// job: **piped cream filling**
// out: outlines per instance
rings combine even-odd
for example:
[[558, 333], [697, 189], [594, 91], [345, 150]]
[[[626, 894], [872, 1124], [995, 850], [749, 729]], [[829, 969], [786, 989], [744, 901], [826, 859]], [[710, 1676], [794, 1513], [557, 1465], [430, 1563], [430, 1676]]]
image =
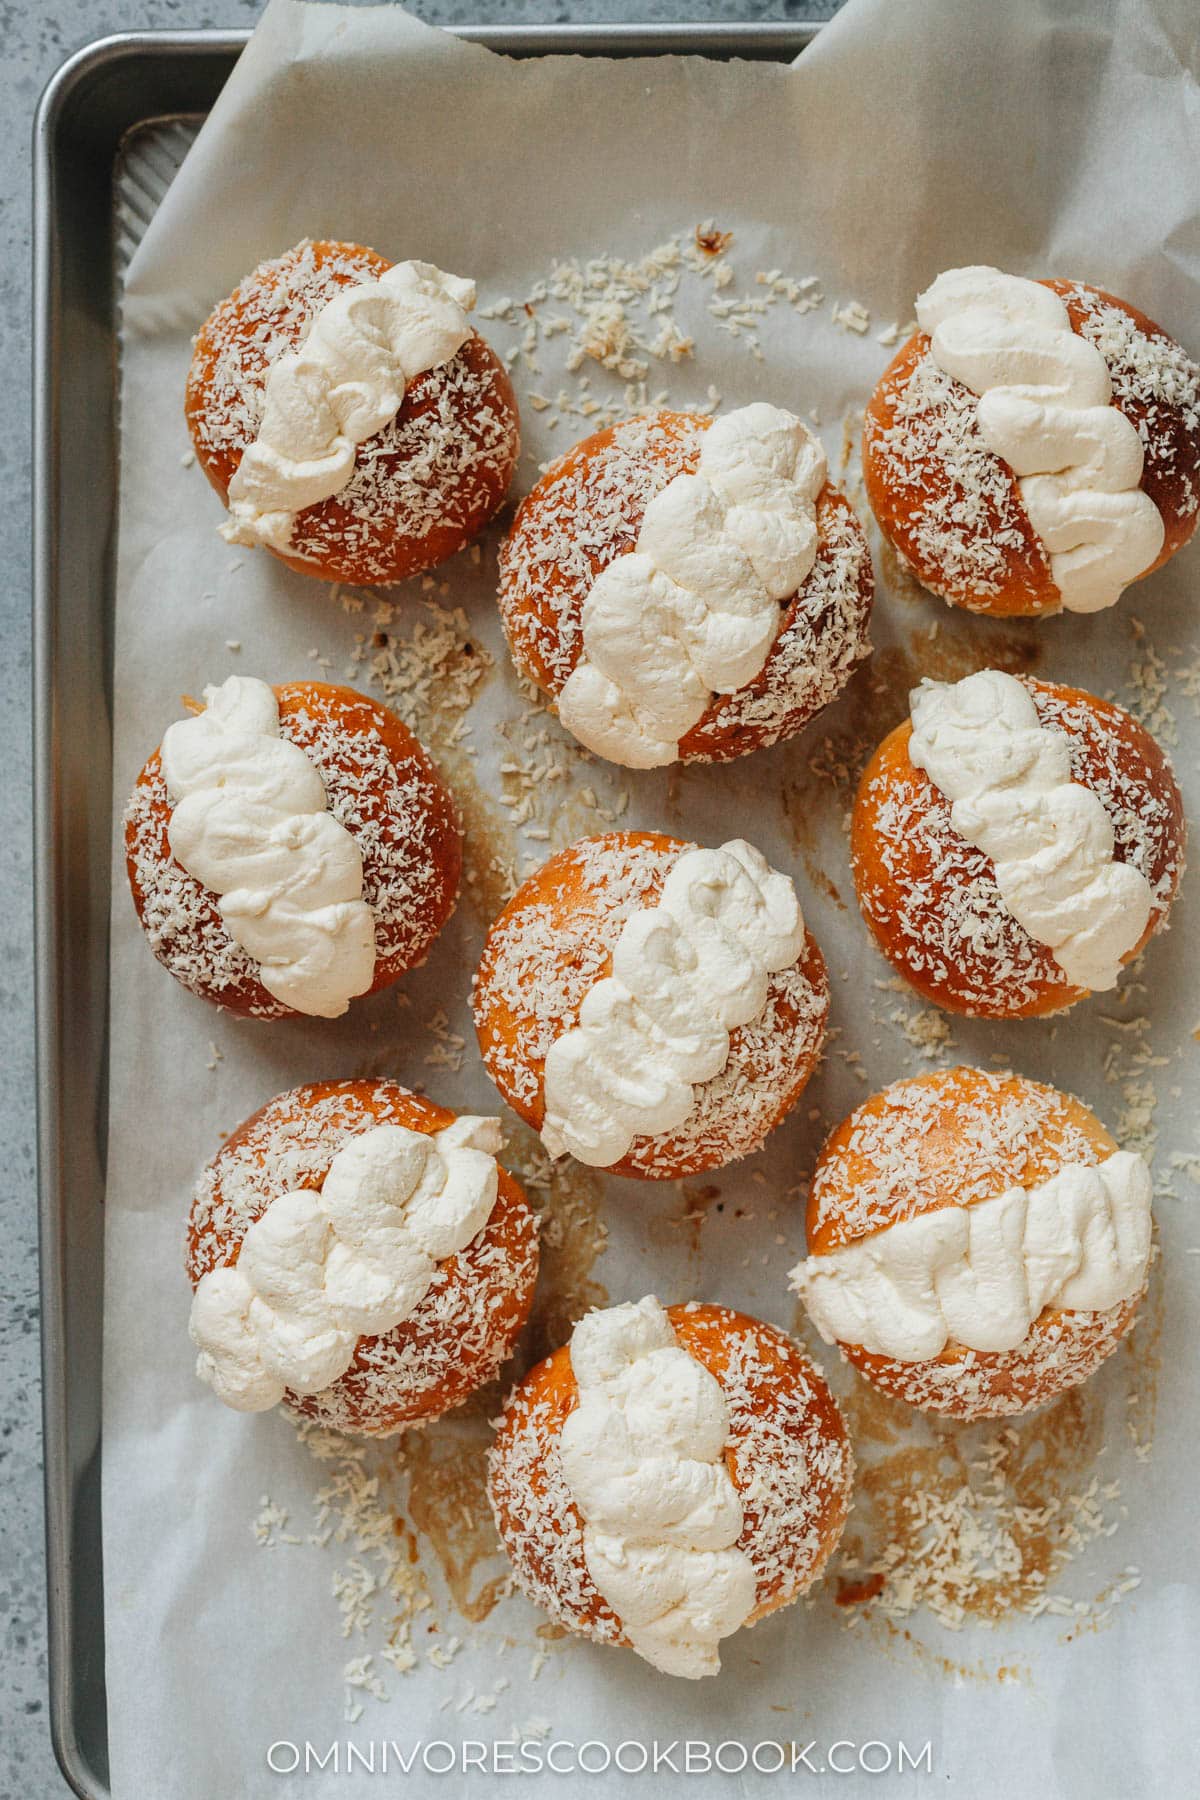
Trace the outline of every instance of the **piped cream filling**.
[[475, 305], [475, 284], [423, 262], [405, 261], [388, 268], [378, 279], [346, 285], [316, 313], [302, 346], [278, 355], [268, 370], [261, 421], [255, 441], [247, 447], [228, 487], [229, 516], [221, 531], [227, 542], [289, 550], [296, 514], [339, 493], [352, 478], [358, 446], [391, 422], [402, 406], [407, 387], [422, 373], [448, 363], [472, 333], [467, 314]]
[[231, 936], [257, 964], [260, 983], [283, 1004], [310, 1016], [337, 1017], [373, 983], [376, 954], [374, 918], [363, 898], [362, 858], [353, 835], [329, 813], [321, 774], [299, 746], [280, 736], [278, 704], [272, 687], [257, 679], [232, 676], [219, 687], [205, 688], [205, 711], [169, 726], [161, 747], [161, 770], [173, 807], [167, 829], [172, 854], [187, 873], [220, 898], [218, 910]]
[[1036, 941], [1046, 945], [1073, 985], [1099, 992], [1116, 986], [1124, 959], [1140, 941], [1150, 920], [1154, 896], [1146, 877], [1131, 865], [1115, 861], [1115, 834], [1104, 805], [1093, 791], [1072, 779], [1069, 740], [1064, 732], [1041, 725], [1031, 694], [1015, 677], [987, 668], [951, 685], [925, 680], [910, 696], [913, 725], [908, 754], [949, 801], [952, 829], [992, 859], [1002, 904]]
[[720, 418], [703, 434], [696, 473], [676, 476], [647, 506], [634, 550], [613, 560], [595, 579], [582, 608], [583, 653], [557, 699], [560, 720], [587, 748], [627, 767], [650, 768], [675, 762], [681, 740], [703, 716], [714, 694], [734, 694], [760, 674], [782, 625], [780, 602], [796, 592], [811, 570], [817, 553], [816, 501], [827, 477], [823, 447], [796, 416], [758, 402]]
[[742, 1503], [724, 1461], [730, 1433], [728, 1408], [718, 1380], [679, 1344], [666, 1312], [653, 1297], [589, 1314], [576, 1326], [569, 1349], [579, 1402], [564, 1422], [558, 1448], [562, 1472], [584, 1524], [584, 1553], [588, 1572], [636, 1652], [665, 1673], [694, 1679], [719, 1670], [718, 1642], [744, 1624], [755, 1606], [756, 1581], [752, 1562], [737, 1545], [743, 1526]]
[[393, 1125], [379, 1125], [354, 1137], [335, 1154], [320, 1190], [300, 1189], [279, 1194], [245, 1233], [236, 1263], [206, 1272], [195, 1291], [188, 1330], [199, 1352], [195, 1370], [225, 1404], [239, 1411], [258, 1412], [276, 1405], [287, 1389], [302, 1395], [316, 1394], [341, 1378], [353, 1360], [359, 1337], [389, 1332], [411, 1315], [427, 1292], [439, 1262], [464, 1249], [490, 1219], [498, 1191], [499, 1120], [464, 1116], [432, 1136]]
[[826, 1254], [810, 1255], [792, 1271], [792, 1284], [825, 1342], [850, 1344], [907, 1364], [935, 1358], [950, 1341], [984, 1353], [1017, 1349], [1046, 1307], [1085, 1312], [1104, 1312], [1139, 1293], [1145, 1284], [1151, 1245], [1151, 1179], [1145, 1160], [1132, 1152], [1117, 1151], [1097, 1165], [1070, 1163], [1030, 1190], [1015, 1186], [968, 1207], [944, 1206], [917, 1215]]
[[683, 852], [669, 871], [656, 905], [638, 910], [625, 922], [612, 954], [612, 975], [596, 983], [584, 997], [577, 1025], [554, 1041], [545, 1059], [543, 1142], [553, 1158], [569, 1152], [581, 1161], [600, 1168], [619, 1162], [638, 1136], [655, 1136], [681, 1127], [695, 1104], [695, 1086], [717, 1076], [728, 1063], [731, 1029], [761, 1017], [767, 1003], [770, 975], [794, 964], [804, 944], [805, 927], [793, 884], [747, 843], [737, 839], [716, 850], [699, 848]]
[[1127, 585], [1157, 561], [1165, 536], [1164, 522], [1154, 502], [1140, 488], [1145, 454], [1137, 429], [1112, 402], [1112, 380], [1104, 358], [1092, 342], [1074, 332], [1064, 301], [1047, 286], [975, 265], [943, 273], [917, 300], [917, 321], [931, 339], [931, 355], [939, 368], [978, 395], [978, 425], [986, 446], [1012, 468], [1029, 521], [1043, 544], [1065, 610], [1089, 613], [1114, 605]]

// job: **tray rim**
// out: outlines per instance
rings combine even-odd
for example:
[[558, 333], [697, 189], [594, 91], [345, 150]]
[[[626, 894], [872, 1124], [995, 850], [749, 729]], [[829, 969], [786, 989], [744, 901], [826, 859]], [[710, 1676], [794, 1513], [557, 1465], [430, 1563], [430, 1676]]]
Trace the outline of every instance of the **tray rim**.
[[[99, 1708], [100, 1735], [108, 1746], [102, 1684], [103, 1644], [99, 1486], [101, 1290], [94, 1260], [102, 1245], [107, 1079], [107, 980], [111, 802], [107, 640], [115, 551], [117, 385], [111, 172], [125, 135], [158, 118], [184, 116], [147, 87], [104, 126], [98, 175], [110, 200], [99, 235], [108, 251], [98, 317], [73, 321], [63, 315], [69, 260], [78, 256], [64, 198], [66, 141], [105, 81], [127, 68], [194, 75], [199, 88], [211, 87], [206, 112], [252, 33], [246, 29], [202, 28], [109, 33], [82, 46], [59, 66], [40, 94], [33, 125], [32, 568], [32, 702], [36, 1152], [40, 1282], [49, 1720], [53, 1750], [65, 1781], [81, 1800], [109, 1800], [108, 1777], [79, 1731], [80, 1701]], [[791, 59], [812, 42], [825, 20], [446, 26], [451, 35], [515, 56], [692, 54], [721, 58]], [[71, 473], [64, 465], [63, 419], [71, 401], [68, 349], [91, 322], [108, 328], [82, 345], [82, 363], [98, 380], [88, 438], [102, 446], [86, 492], [93, 504], [79, 509], [86, 580], [82, 600], [69, 589], [79, 555], [66, 556]], [[83, 751], [83, 768], [64, 768], [63, 682], [70, 673], [103, 714], [104, 754]], [[71, 1031], [69, 1008], [76, 980], [91, 1001], [82, 1030]], [[91, 1353], [83, 1382], [70, 1354], [81, 1333]], [[65, 1154], [69, 1121], [83, 1139], [82, 1158]], [[78, 808], [81, 778], [91, 782], [99, 804]], [[110, 501], [107, 520], [98, 517], [97, 492]], [[81, 1271], [92, 1277], [82, 1302], [78, 1290]], [[71, 868], [81, 841], [86, 868]], [[86, 1662], [90, 1688], [81, 1695], [81, 1668]], [[71, 937], [82, 906], [84, 930]]]

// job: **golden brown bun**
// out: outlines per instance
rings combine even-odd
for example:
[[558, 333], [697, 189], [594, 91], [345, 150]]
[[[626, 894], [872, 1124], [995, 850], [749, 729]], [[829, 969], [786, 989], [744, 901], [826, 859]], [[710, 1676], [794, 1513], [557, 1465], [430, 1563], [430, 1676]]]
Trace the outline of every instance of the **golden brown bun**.
[[[721, 1384], [730, 1412], [730, 1439], [725, 1458], [730, 1477], [743, 1496], [744, 1526], [737, 1545], [753, 1563], [757, 1579], [756, 1606], [750, 1625], [803, 1594], [820, 1573], [841, 1536], [851, 1497], [853, 1460], [845, 1425], [823, 1378], [788, 1336], [767, 1323], [719, 1306], [695, 1303], [666, 1309], [680, 1346], [694, 1356]], [[583, 1555], [582, 1521], [552, 1453], [564, 1423], [578, 1401], [569, 1348], [565, 1345], [525, 1376], [508, 1400], [490, 1457], [489, 1492], [497, 1526], [522, 1590], [568, 1629], [607, 1643], [625, 1643], [619, 1621], [593, 1584]]]
[[[538, 1249], [536, 1225], [520, 1186], [501, 1168], [497, 1201], [487, 1224], [465, 1249], [439, 1264], [429, 1290], [408, 1318], [387, 1334], [360, 1338], [353, 1363], [341, 1378], [314, 1396], [285, 1395], [289, 1410], [337, 1431], [378, 1438], [441, 1415], [494, 1377], [515, 1343], [528, 1315], [537, 1274]], [[188, 1225], [187, 1271], [194, 1287], [210, 1269], [235, 1264], [245, 1232], [280, 1192], [305, 1186], [320, 1188], [336, 1153], [351, 1137], [385, 1123], [432, 1135], [452, 1122], [456, 1114], [408, 1091], [396, 1081], [381, 1079], [308, 1084], [275, 1097], [230, 1135], [206, 1169], [195, 1191]]]
[[[1078, 1100], [1019, 1076], [962, 1067], [895, 1082], [859, 1106], [828, 1138], [816, 1167], [807, 1211], [808, 1255], [821, 1256], [892, 1225], [942, 1207], [971, 1205], [996, 1196], [1012, 1186], [1031, 1187], [1052, 1177], [1068, 1161], [1097, 1165], [1118, 1148], [1108, 1132]], [[1021, 1346], [1006, 1352], [968, 1351], [952, 1339], [936, 1359], [907, 1363], [842, 1344], [844, 1356], [875, 1386], [912, 1406], [967, 1420], [1005, 1416], [1042, 1406], [1088, 1378], [1113, 1351], [1135, 1321], [1141, 1295], [1100, 1313], [1045, 1308]]]
[[[611, 952], [625, 920], [638, 908], [654, 905], [669, 870], [690, 844], [653, 832], [620, 832], [583, 840], [556, 854], [519, 889], [490, 930], [473, 987], [473, 1011], [483, 1060], [506, 1102], [538, 1132], [544, 1121], [544, 1062], [551, 1043], [576, 1024], [586, 991], [611, 972]], [[761, 1019], [731, 1031], [727, 1069], [697, 1089], [697, 1102], [689, 1119], [675, 1133], [637, 1138], [612, 1173], [668, 1180], [719, 1167], [756, 1149], [793, 1106], [817, 1064], [830, 1002], [824, 959], [810, 934], [798, 962], [770, 978], [767, 1007]]]
[[[659, 412], [597, 433], [556, 461], [521, 504], [501, 552], [500, 611], [517, 668], [554, 701], [581, 655], [581, 607], [595, 578], [610, 562], [634, 548], [648, 501], [678, 475], [694, 472], [710, 418], [699, 414]], [[817, 502], [819, 542], [815, 565], [798, 593], [783, 606], [783, 626], [757, 678], [731, 696], [717, 696], [679, 746], [680, 761], [722, 762], [794, 735], [839, 692], [870, 649], [867, 632], [873, 593], [873, 573], [864, 533], [848, 501], [827, 482]]]
[[[505, 368], [484, 340], [473, 332], [448, 365], [421, 374], [410, 384], [397, 417], [358, 447], [354, 476], [339, 494], [297, 514], [290, 553], [280, 559], [299, 572], [358, 585], [392, 585], [448, 559], [479, 533], [504, 501], [520, 450], [516, 399]], [[271, 345], [295, 347], [312, 316], [344, 286], [379, 277], [390, 265], [386, 258], [360, 245], [321, 241], [302, 243], [278, 258], [263, 262], [210, 316], [196, 337], [184, 409], [198, 460], [223, 502], [240, 459], [257, 433]]]
[[[932, 401], [920, 393], [931, 365], [929, 336], [919, 331], [902, 347], [882, 377], [867, 408], [863, 444], [864, 485], [881, 530], [924, 586], [957, 606], [998, 616], [1035, 615], [1060, 610], [1061, 600], [1046, 552], [1029, 522], [1012, 469], [984, 446], [975, 421], [976, 397], [961, 383], [942, 376]], [[1137, 309], [1099, 289], [1067, 280], [1042, 282], [1064, 300], [1075, 333], [1096, 342], [1111, 370], [1114, 404], [1140, 430], [1146, 453], [1141, 486], [1161, 512], [1166, 529], [1163, 550], [1146, 575], [1186, 544], [1196, 526], [1200, 501], [1200, 370], [1171, 338]]]
[[[1075, 1004], [1087, 991], [1071, 985], [1049, 948], [1032, 938], [1006, 909], [996, 887], [993, 861], [952, 829], [949, 804], [925, 771], [909, 761], [910, 720], [886, 737], [864, 772], [851, 818], [851, 862], [860, 908], [883, 954], [922, 995], [948, 1010], [992, 1018], [1040, 1016]], [[1186, 827], [1181, 796], [1168, 759], [1146, 729], [1121, 707], [1067, 685], [1023, 678], [1043, 725], [1064, 731], [1071, 740], [1073, 777], [1099, 796], [1114, 826], [1117, 859], [1141, 869], [1155, 896], [1147, 931], [1123, 960], [1132, 961], [1155, 932], [1164, 928], [1184, 866]]]
[[[433, 764], [406, 726], [391, 712], [349, 688], [322, 683], [294, 683], [276, 687], [281, 734], [304, 750], [322, 774], [331, 813], [355, 836], [363, 861], [363, 896], [375, 917], [377, 954], [372, 992], [378, 991], [421, 962], [454, 909], [461, 875], [461, 834], [454, 808]], [[167, 831], [172, 811], [157, 750], [142, 769], [125, 815], [127, 869], [135, 906], [158, 960], [192, 992], [237, 1014], [270, 1019], [299, 1015], [264, 989], [257, 975], [258, 965], [233, 941], [218, 911], [217, 896], [189, 875], [172, 857]]]

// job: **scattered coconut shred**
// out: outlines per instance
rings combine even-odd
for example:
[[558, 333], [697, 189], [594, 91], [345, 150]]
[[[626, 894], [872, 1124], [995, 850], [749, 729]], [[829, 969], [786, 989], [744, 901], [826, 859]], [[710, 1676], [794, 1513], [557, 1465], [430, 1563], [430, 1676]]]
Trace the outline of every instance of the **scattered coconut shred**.
[[[484, 1488], [485, 1457], [492, 1438], [488, 1422], [499, 1411], [505, 1389], [496, 1381], [433, 1427], [412, 1429], [376, 1442], [346, 1436], [316, 1420], [290, 1417], [300, 1442], [319, 1467], [307, 1525], [298, 1529], [289, 1509], [265, 1494], [251, 1525], [256, 1544], [269, 1551], [308, 1549], [335, 1560], [329, 1581], [348, 1655], [342, 1667], [345, 1722], [355, 1724], [370, 1700], [388, 1702], [397, 1678], [419, 1667], [444, 1673], [449, 1689], [438, 1709], [480, 1715], [497, 1713], [512, 1677], [500, 1674], [485, 1691], [463, 1687], [455, 1663], [467, 1645], [492, 1658], [527, 1658], [525, 1680], [536, 1680], [550, 1658], [537, 1625], [532, 1643], [513, 1632], [484, 1624], [498, 1603], [514, 1591], [510, 1570], [494, 1527]], [[535, 1327], [537, 1357], [565, 1339], [574, 1320], [609, 1296], [590, 1276], [608, 1236], [600, 1211], [603, 1187], [593, 1171], [551, 1163], [534, 1134], [518, 1124], [504, 1156], [505, 1166], [520, 1167], [522, 1184], [538, 1216], [543, 1276]], [[550, 1723], [538, 1718], [503, 1725], [497, 1718], [488, 1727], [498, 1740], [519, 1742], [547, 1735]]]
[[[343, 1639], [356, 1649], [343, 1664], [344, 1718], [353, 1725], [362, 1715], [367, 1697], [384, 1703], [389, 1697], [388, 1681], [424, 1664], [447, 1671], [464, 1645], [462, 1638], [439, 1630], [434, 1598], [418, 1551], [417, 1534], [404, 1515], [407, 1485], [403, 1438], [381, 1446], [348, 1439], [305, 1420], [297, 1424], [299, 1439], [322, 1468], [324, 1479], [312, 1498], [313, 1519], [306, 1532], [291, 1531], [288, 1511], [264, 1495], [252, 1529], [261, 1547], [308, 1546], [338, 1554], [331, 1582]], [[490, 1706], [484, 1696], [473, 1696], [473, 1711], [491, 1711], [507, 1682], [497, 1681]]]
[[[1116, 1532], [1124, 1513], [1118, 1482], [1095, 1472], [1110, 1453], [1099, 1394], [1077, 1390], [1043, 1413], [1005, 1425], [942, 1428], [854, 1382], [842, 1402], [860, 1452], [861, 1483], [842, 1546], [806, 1606], [835, 1605], [848, 1629], [879, 1620], [893, 1633], [921, 1609], [946, 1630], [1025, 1615], [1100, 1627], [1138, 1583], [1138, 1570], [1126, 1567], [1090, 1600], [1069, 1598], [1053, 1586], [1079, 1552]], [[552, 1629], [523, 1613], [518, 1637], [479, 1623], [513, 1589], [475, 1473], [449, 1502], [448, 1540], [434, 1544], [434, 1525], [417, 1494], [424, 1446], [465, 1432], [463, 1455], [479, 1472], [496, 1395], [433, 1429], [370, 1445], [299, 1420], [298, 1437], [322, 1471], [307, 1529], [292, 1529], [288, 1511], [265, 1495], [251, 1529], [264, 1550], [315, 1549], [337, 1557], [331, 1584], [349, 1654], [342, 1671], [347, 1723], [360, 1719], [368, 1700], [386, 1701], [394, 1678], [420, 1666], [444, 1671], [448, 1689], [439, 1711], [497, 1715], [511, 1680], [502, 1674], [480, 1693], [451, 1673], [468, 1640], [446, 1623], [449, 1607], [471, 1621], [469, 1642], [497, 1655], [529, 1656], [526, 1679], [537, 1679], [552, 1652]], [[525, 380], [522, 406], [564, 441], [670, 404], [669, 378], [686, 373], [688, 409], [715, 413], [723, 396], [692, 373], [702, 347], [676, 316], [677, 302], [761, 363], [760, 330], [773, 313], [863, 337], [871, 314], [856, 300], [827, 301], [816, 276], [737, 268], [733, 235], [708, 220], [633, 261], [611, 256], [559, 262], [521, 298], [499, 297], [476, 315], [511, 335], [499, 353]], [[470, 712], [495, 665], [442, 577], [424, 575], [395, 600], [371, 590], [340, 590], [341, 607], [359, 623], [345, 677], [375, 688], [429, 748], [461, 803], [467, 828], [466, 892], [489, 922], [522, 879], [557, 847], [619, 825], [631, 798], [620, 777], [568, 739], [533, 688], [520, 681], [521, 713], [500, 725], [499, 792], [482, 789]], [[543, 1280], [533, 1314], [539, 1353], [564, 1340], [575, 1317], [608, 1297], [587, 1275], [605, 1240], [597, 1190], [542, 1211]], [[1154, 1151], [1158, 1072], [1177, 1061], [1152, 1049], [1136, 965], [1097, 1022], [1111, 1037], [1102, 1066], [1120, 1101], [1109, 1122], [1124, 1147]], [[894, 979], [876, 980], [872, 1014], [909, 1072], [953, 1062], [958, 1053], [949, 1019]], [[1174, 691], [1200, 713], [1200, 665], [1161, 653], [1136, 618], [1125, 703], [1168, 745], [1177, 739], [1167, 696]], [[820, 738], [808, 755], [804, 803], [844, 810], [879, 733], [868, 716], [844, 739]], [[1153, 1380], [1140, 1365], [1130, 1379], [1125, 1430], [1138, 1461], [1149, 1457], [1153, 1432]], [[459, 1069], [466, 1046], [442, 1010], [426, 1019], [431, 1070]], [[513, 1166], [532, 1196], [568, 1181], [525, 1137]], [[682, 1230], [698, 1232], [720, 1187], [680, 1184]], [[1155, 1180], [1158, 1197], [1175, 1198], [1174, 1177], [1200, 1185], [1200, 1155], [1177, 1154]], [[864, 1084], [870, 1081], [858, 1051], [835, 1048], [836, 1030], [828, 1046]], [[548, 1736], [548, 1720], [510, 1724], [514, 1742]], [[892, 322], [874, 340], [891, 348], [916, 328]], [[803, 1209], [807, 1182], [785, 1194], [788, 1219]], [[466, 1580], [480, 1565], [496, 1572], [472, 1598]], [[1139, 1354], [1137, 1333], [1119, 1353], [1131, 1369]], [[436, 1596], [431, 1545], [450, 1600]], [[987, 660], [987, 639], [967, 657], [971, 668]], [[309, 653], [324, 672], [343, 659]], [[464, 553], [477, 568], [484, 554], [478, 543]]]
[[[561, 378], [552, 393], [529, 388], [523, 397], [547, 429], [556, 429], [564, 419], [585, 421], [593, 432], [637, 414], [671, 404], [668, 389], [652, 390], [651, 375], [694, 358], [698, 346], [675, 318], [675, 301], [707, 286], [704, 309], [715, 330], [739, 341], [756, 362], [765, 359], [758, 337], [764, 320], [777, 307], [802, 315], [819, 312], [826, 301], [816, 276], [793, 277], [776, 268], [756, 271], [747, 282], [727, 256], [734, 237], [710, 220], [664, 242], [637, 261], [608, 256], [560, 262], [521, 299], [504, 297], [479, 309], [477, 317], [515, 327], [520, 335], [504, 354], [507, 365], [535, 378], [546, 374], [542, 358], [559, 339], [557, 362]], [[588, 363], [597, 365], [625, 384], [622, 391], [593, 392]], [[705, 402], [688, 401], [690, 410], [713, 412], [722, 400], [717, 388], [709, 386]]]
[[1046, 1467], [1038, 1435], [1011, 1427], [973, 1428], [939, 1438], [935, 1430], [897, 1456], [865, 1461], [860, 1470], [862, 1494], [830, 1573], [834, 1597], [850, 1630], [872, 1616], [899, 1626], [923, 1608], [946, 1630], [957, 1631], [968, 1625], [993, 1628], [1017, 1614], [1033, 1619], [1043, 1616], [1101, 1627], [1110, 1621], [1114, 1607], [1140, 1584], [1139, 1570], [1128, 1566], [1091, 1598], [1071, 1598], [1050, 1585], [1090, 1543], [1114, 1536], [1125, 1514], [1119, 1482], [1095, 1475], [1078, 1486]]

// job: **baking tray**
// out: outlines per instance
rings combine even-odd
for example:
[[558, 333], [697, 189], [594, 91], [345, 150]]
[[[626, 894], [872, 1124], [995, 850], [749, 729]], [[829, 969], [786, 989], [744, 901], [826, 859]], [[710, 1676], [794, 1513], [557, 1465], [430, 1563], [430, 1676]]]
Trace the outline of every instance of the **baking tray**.
[[[111, 659], [118, 469], [117, 312], [122, 272], [198, 127], [224, 85], [249, 33], [200, 30], [114, 35], [97, 40], [69, 59], [47, 85], [37, 111], [34, 136], [33, 593], [34, 853], [38, 1150], [50, 1721], [55, 1752], [67, 1783], [85, 1800], [108, 1795], [100, 1500], [103, 1217], [107, 1115], [108, 934], [111, 855]], [[789, 61], [813, 40], [817, 22], [737, 24], [454, 27], [455, 34], [516, 57], [556, 53], [619, 56], [674, 53]]]

